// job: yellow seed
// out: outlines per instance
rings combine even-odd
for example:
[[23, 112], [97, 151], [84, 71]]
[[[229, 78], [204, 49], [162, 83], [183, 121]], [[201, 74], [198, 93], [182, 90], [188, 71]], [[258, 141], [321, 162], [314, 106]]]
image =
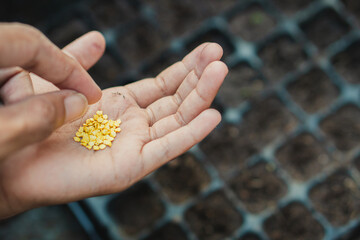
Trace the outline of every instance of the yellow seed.
[[113, 141], [117, 134], [116, 133], [121, 131], [120, 126], [121, 122], [119, 118], [116, 121], [109, 119], [108, 115], [104, 114], [99, 109], [93, 117], [88, 119], [81, 125], [73, 138], [75, 142], [80, 142], [80, 144], [88, 149], [93, 149], [96, 151], [101, 149], [105, 149], [107, 146], [111, 147]]
[[104, 140], [104, 144], [108, 146], [109, 146], [113, 145], [110, 143], [112, 142], [108, 140]]

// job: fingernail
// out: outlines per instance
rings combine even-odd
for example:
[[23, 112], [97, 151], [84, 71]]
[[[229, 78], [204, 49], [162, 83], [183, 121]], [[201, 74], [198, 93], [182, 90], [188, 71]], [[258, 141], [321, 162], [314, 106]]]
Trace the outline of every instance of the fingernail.
[[69, 122], [79, 118], [80, 117], [84, 114], [87, 108], [88, 104], [87, 100], [85, 96], [79, 93], [76, 93], [65, 98], [64, 102], [65, 108], [65, 122]]

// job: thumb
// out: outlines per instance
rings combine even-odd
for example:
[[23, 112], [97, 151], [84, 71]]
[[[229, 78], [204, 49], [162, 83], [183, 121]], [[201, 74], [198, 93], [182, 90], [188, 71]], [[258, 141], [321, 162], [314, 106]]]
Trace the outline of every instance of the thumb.
[[45, 139], [57, 128], [65, 123], [70, 122], [82, 116], [86, 111], [88, 104], [86, 97], [79, 93], [69, 90], [63, 90], [54, 92], [33, 96], [15, 104], [10, 105], [0, 108], [0, 125], [3, 130], [1, 135], [0, 133], [0, 159], [4, 158], [15, 151], [28, 145]]

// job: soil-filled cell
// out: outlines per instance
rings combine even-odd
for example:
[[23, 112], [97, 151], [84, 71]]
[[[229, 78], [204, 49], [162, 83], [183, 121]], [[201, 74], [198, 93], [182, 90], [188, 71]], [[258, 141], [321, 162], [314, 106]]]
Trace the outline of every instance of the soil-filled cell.
[[224, 239], [231, 236], [237, 228], [241, 226], [243, 221], [242, 216], [239, 214], [231, 203], [221, 191], [213, 193], [209, 196], [203, 199], [186, 211], [185, 215], [185, 219], [192, 230], [195, 233], [199, 240], [217, 240]]
[[95, 20], [100, 26], [100, 27], [104, 29], [114, 27], [126, 22], [134, 18], [136, 12], [124, 1], [112, 0], [100, 1], [102, 0], [97, 0], [90, 5], [90, 10], [93, 15]]
[[195, 158], [192, 154], [187, 153], [183, 155], [172, 161], [156, 171], [155, 178], [158, 182], [164, 192], [172, 202], [176, 203], [180, 203], [185, 201], [189, 198], [198, 195], [202, 189], [204, 189], [210, 182], [210, 178], [204, 168]]
[[325, 119], [321, 124], [321, 128], [325, 133], [333, 142], [338, 149], [342, 151], [346, 151], [350, 150], [359, 146], [360, 142], [360, 109], [353, 105], [347, 105]]
[[312, 188], [310, 191], [310, 197], [316, 209], [320, 212], [327, 218], [329, 222], [336, 226], [341, 226], [358, 217], [360, 213], [360, 192], [355, 182], [344, 170], [340, 170], [327, 178], [326, 180]]
[[219, 169], [220, 173], [224, 176], [230, 171], [236, 168], [240, 169], [243, 165], [246, 159], [257, 152], [259, 150], [252, 143], [247, 140], [246, 136], [242, 136], [243, 129], [240, 129], [239, 126], [234, 125], [230, 124], [226, 124], [221, 127], [214, 130], [205, 140], [200, 143], [200, 147], [204, 152], [209, 160]]
[[107, 207], [107, 211], [111, 216], [127, 234], [134, 234], [144, 229], [153, 225], [164, 213], [164, 207], [161, 202], [159, 198], [151, 188], [145, 183], [140, 182], [129, 189], [123, 192], [118, 196], [110, 201]]
[[324, 229], [320, 223], [314, 219], [310, 211], [302, 204], [297, 202], [293, 202], [278, 211], [267, 219], [265, 220], [264, 225], [265, 230], [270, 239], [275, 240], [290, 240], [288, 239], [307, 240], [309, 239], [314, 240], [318, 240], [323, 239], [324, 235]]
[[239, 199], [243, 202], [249, 212], [257, 213], [271, 206], [276, 205], [276, 201], [280, 199], [286, 192], [286, 187], [282, 180], [277, 177], [275, 171], [271, 167], [264, 163], [261, 163], [247, 169], [244, 169], [241, 173], [229, 181], [230, 186], [233, 190]]
[[116, 80], [117, 80], [121, 73], [123, 73], [125, 70], [124, 66], [120, 64], [112, 57], [108, 54], [104, 54], [102, 57], [89, 71], [90, 74], [98, 85], [103, 89], [116, 86], [117, 84]]
[[253, 5], [248, 8], [238, 13], [232, 17], [229, 21], [229, 28], [232, 33], [247, 41], [257, 41], [263, 39], [266, 35], [270, 33], [273, 28], [275, 27], [276, 23], [275, 19], [265, 12], [259, 5]]
[[328, 106], [331, 102], [335, 100], [338, 95], [338, 90], [331, 82], [327, 76], [324, 72], [318, 69], [314, 69], [309, 72], [299, 77], [296, 81], [292, 83], [288, 86], [288, 90], [292, 96], [292, 97], [305, 111], [310, 113], [314, 113]]
[[277, 82], [281, 80], [284, 76], [286, 74], [294, 71], [298, 68], [305, 62], [307, 58], [305, 53], [302, 47], [287, 36], [281, 36], [270, 41], [263, 47], [259, 50], [259, 55], [263, 61], [263, 70], [265, 75], [269, 80], [273, 82]]
[[315, 1], [316, 0], [272, 0], [277, 7], [283, 11], [286, 15], [290, 15], [294, 14], [299, 11], [305, 8], [311, 3]]
[[285, 145], [280, 148], [276, 154], [277, 158], [281, 164], [290, 174], [295, 180], [305, 181], [316, 175], [321, 172], [323, 168], [327, 166], [331, 160], [323, 148], [317, 140], [311, 135], [307, 133], [304, 133], [286, 142]]
[[260, 94], [260, 92], [264, 89], [265, 85], [258, 72], [253, 69], [246, 64], [242, 63], [231, 68], [228, 75], [225, 80], [220, 89], [218, 94], [219, 98], [224, 105], [228, 107], [236, 107], [240, 104], [247, 100], [252, 98]]
[[333, 57], [332, 62], [336, 69], [345, 80], [353, 84], [359, 84], [360, 82], [360, 70], [359, 66], [360, 62], [360, 41], [357, 41], [348, 47], [345, 51], [341, 52], [335, 56]]
[[277, 138], [289, 133], [295, 128], [297, 122], [295, 118], [286, 108], [280, 101], [277, 97], [269, 97], [262, 100], [253, 101], [251, 104], [251, 110], [244, 115], [244, 119], [241, 125], [246, 133], [248, 140], [256, 144], [260, 148], [264, 146]]
[[69, 21], [62, 25], [57, 27], [52, 30], [47, 34], [50, 40], [61, 49], [76, 39], [89, 31], [89, 29], [85, 23], [80, 19], [75, 18]]
[[223, 49], [224, 55], [223, 53], [223, 58], [227, 58], [230, 54], [232, 54], [235, 49], [228, 37], [223, 34], [219, 30], [213, 29], [198, 36], [192, 41], [188, 43], [186, 47], [187, 51], [191, 51], [196, 47], [201, 44], [205, 42], [214, 42], [220, 44]]
[[309, 39], [318, 47], [321, 49], [324, 49], [332, 43], [340, 39], [344, 35], [349, 32], [350, 28], [347, 22], [340, 17], [334, 10], [327, 9], [322, 11], [313, 18], [312, 19], [301, 24], [301, 28]]
[[188, 239], [185, 233], [181, 227], [175, 223], [171, 222], [164, 225], [164, 226], [150, 234], [149, 236], [144, 239], [145, 240], [170, 240], [168, 239], [175, 240], [186, 240]]
[[136, 65], [142, 62], [146, 59], [150, 58], [160, 51], [166, 47], [168, 43], [168, 39], [161, 34], [158, 29], [146, 22], [143, 22], [131, 28], [123, 35], [118, 37], [117, 42], [119, 50], [126, 60], [128, 60], [131, 64]]

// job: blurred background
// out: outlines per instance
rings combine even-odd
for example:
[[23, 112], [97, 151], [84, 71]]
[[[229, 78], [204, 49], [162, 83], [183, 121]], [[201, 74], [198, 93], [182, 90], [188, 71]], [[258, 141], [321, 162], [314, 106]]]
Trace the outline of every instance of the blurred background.
[[13, 0], [1, 2], [0, 21], [19, 21], [36, 26], [61, 48], [90, 29], [103, 32], [107, 42], [106, 54], [89, 72], [102, 88], [127, 84], [142, 78], [156, 76], [162, 69], [179, 60], [197, 45], [205, 41], [218, 42], [224, 49], [224, 60], [230, 68], [230, 72], [213, 105], [224, 115], [221, 125], [199, 145], [155, 172], [139, 183], [122, 193], [88, 199], [66, 205], [46, 207], [32, 210], [0, 223], [0, 239], [142, 239], [146, 240], [227, 239], [251, 240], [264, 239], [289, 240], [337, 239], [342, 240], [360, 239], [360, 57], [360, 1], [355, 0], [116, 0], [71, 0], [40, 1]]

